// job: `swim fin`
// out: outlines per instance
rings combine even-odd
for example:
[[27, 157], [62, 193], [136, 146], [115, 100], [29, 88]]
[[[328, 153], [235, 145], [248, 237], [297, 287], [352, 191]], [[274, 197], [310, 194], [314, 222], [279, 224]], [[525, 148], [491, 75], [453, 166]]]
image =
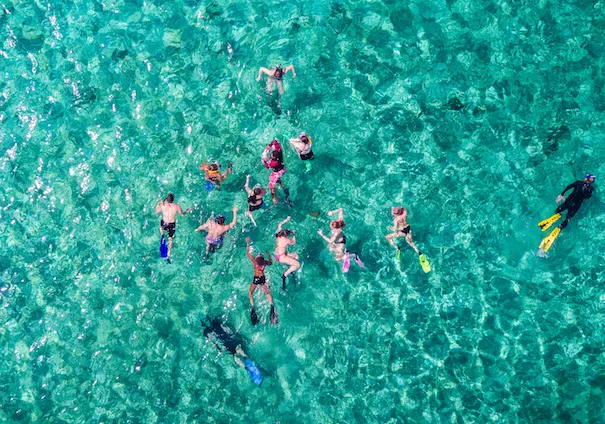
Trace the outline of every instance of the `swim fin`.
[[312, 164], [308, 161], [307, 160], [305, 164], [306, 168], [306, 172], [308, 172], [312, 170]]
[[282, 274], [282, 291], [286, 292], [286, 278], [285, 274]]
[[252, 361], [246, 358], [245, 363], [245, 368], [253, 382], [257, 385], [258, 385], [259, 387], [263, 380], [262, 375], [261, 377], [260, 372], [258, 369]]
[[343, 273], [347, 273], [349, 271], [350, 265], [350, 255], [347, 251], [345, 254], [345, 256], [342, 268]]
[[255, 325], [259, 322], [259, 320], [257, 316], [257, 314], [254, 307], [251, 308], [250, 316], [252, 324]]
[[538, 224], [542, 231], [545, 231], [553, 225], [557, 220], [561, 218], [561, 213], [557, 213], [552, 216], [542, 221]]
[[270, 314], [270, 323], [273, 324], [278, 324], [278, 319], [277, 315], [275, 311], [274, 305], [271, 305]]
[[401, 261], [401, 251], [398, 247], [397, 251], [397, 255], [396, 257], [398, 261]]
[[558, 236], [561, 231], [560, 227], [556, 227], [550, 234], [543, 239], [539, 246], [539, 249], [545, 253], [549, 250]]
[[168, 258], [168, 248], [165, 237], [164, 235], [161, 236], [160, 247], [160, 252], [161, 258]]
[[429, 273], [431, 271], [431, 267], [430, 264], [424, 254], [421, 253], [419, 256], [419, 261], [422, 268], [425, 273]]
[[293, 204], [289, 197], [290, 197], [290, 192], [288, 188], [283, 188], [284, 194], [284, 199], [285, 203], [290, 207], [293, 207]]

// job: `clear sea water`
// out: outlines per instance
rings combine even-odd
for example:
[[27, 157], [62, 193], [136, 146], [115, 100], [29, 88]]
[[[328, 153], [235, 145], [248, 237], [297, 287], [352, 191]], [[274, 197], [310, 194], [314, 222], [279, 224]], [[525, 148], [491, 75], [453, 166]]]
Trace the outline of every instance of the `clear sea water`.
[[[588, 1], [257, 1], [2, 1], [0, 9], [0, 241], [0, 418], [1, 422], [101, 423], [270, 422], [293, 423], [470, 423], [474, 422], [605, 423], [605, 300], [603, 259], [605, 210], [599, 186], [544, 259], [535, 255], [542, 236], [536, 222], [551, 215], [561, 188], [590, 171], [604, 177], [605, 3]], [[269, 174], [260, 164], [260, 151], [274, 136], [283, 141], [303, 130], [313, 137], [316, 159], [309, 173], [291, 150], [286, 151], [286, 184], [291, 188], [294, 210], [281, 204], [257, 216], [257, 230], [243, 218], [210, 264], [202, 262], [203, 237], [192, 231], [213, 212], [229, 214], [233, 204], [245, 208], [244, 177], [266, 184]], [[304, 261], [298, 285], [290, 285], [285, 297], [278, 292], [281, 264], [270, 269], [280, 324], [268, 325], [268, 303], [258, 291], [259, 326], [250, 325], [247, 293], [253, 272], [244, 252], [244, 237], [251, 236], [257, 248], [272, 249], [275, 224], [290, 213], [299, 238], [295, 249]], [[220, 355], [203, 337], [199, 317], [206, 313], [220, 316], [247, 339], [246, 349], [263, 371], [266, 380], [257, 388], [227, 354]], [[344, 207], [350, 248], [360, 253], [367, 267], [343, 275], [315, 231], [328, 231], [326, 210]], [[406, 205], [416, 241], [432, 263], [433, 271], [424, 275], [413, 252], [405, 246], [400, 264], [384, 239], [391, 205]], [[194, 214], [179, 218], [172, 266], [159, 260], [156, 202], [170, 191]], [[255, 78], [259, 66], [294, 63], [299, 78], [286, 77], [284, 97], [268, 97]], [[207, 193], [198, 165], [209, 158], [234, 162], [234, 173], [219, 192]]]

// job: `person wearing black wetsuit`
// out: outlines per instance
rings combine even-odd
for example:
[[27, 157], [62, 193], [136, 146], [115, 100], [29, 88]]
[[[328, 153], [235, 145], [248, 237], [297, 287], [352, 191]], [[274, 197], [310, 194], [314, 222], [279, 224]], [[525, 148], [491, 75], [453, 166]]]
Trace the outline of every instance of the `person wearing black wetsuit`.
[[[594, 189], [593, 184], [595, 180], [595, 176], [591, 174], [587, 174], [584, 181], [579, 180], [572, 183], [565, 188], [562, 193], [558, 196], [557, 201], [564, 201], [564, 203], [557, 207], [555, 213], [560, 213], [567, 210], [567, 214], [565, 219], [558, 228], [563, 229], [567, 226], [569, 221], [577, 212], [585, 199], [589, 199], [592, 195]], [[565, 193], [571, 189], [573, 189], [572, 193], [565, 199]]]
[[233, 331], [228, 327], [225, 326], [218, 317], [212, 318], [206, 314], [205, 319], [200, 320], [204, 328], [203, 335], [213, 343], [219, 351], [225, 350], [229, 353], [233, 355], [235, 363], [244, 368], [246, 367], [242, 359], [247, 357], [242, 348], [241, 338]]

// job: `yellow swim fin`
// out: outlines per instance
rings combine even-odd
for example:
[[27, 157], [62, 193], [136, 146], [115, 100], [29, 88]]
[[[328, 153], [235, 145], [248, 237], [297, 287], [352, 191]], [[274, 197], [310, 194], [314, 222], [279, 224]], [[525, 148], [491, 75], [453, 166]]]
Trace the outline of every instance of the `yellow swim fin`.
[[429, 273], [431, 271], [431, 267], [428, 260], [425, 256], [424, 254], [420, 254], [419, 257], [419, 261], [422, 268], [425, 273]]
[[539, 249], [546, 253], [551, 247], [561, 231], [560, 227], [556, 227], [550, 234], [544, 238], [540, 244]]
[[538, 225], [542, 230], [543, 231], [545, 231], [553, 225], [557, 220], [561, 218], [561, 213], [557, 213], [552, 216], [540, 222]]

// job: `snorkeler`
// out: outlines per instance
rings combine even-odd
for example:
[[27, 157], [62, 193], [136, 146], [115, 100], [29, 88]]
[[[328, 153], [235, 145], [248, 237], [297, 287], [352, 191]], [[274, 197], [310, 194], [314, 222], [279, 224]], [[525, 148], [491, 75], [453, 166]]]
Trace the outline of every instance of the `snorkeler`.
[[[542, 221], [538, 225], [544, 232], [553, 225], [557, 220], [561, 218], [561, 212], [567, 210], [567, 214], [565, 220], [546, 237], [542, 241], [539, 247], [541, 252], [546, 253], [550, 248], [561, 231], [567, 226], [570, 219], [577, 213], [585, 199], [589, 199], [592, 195], [594, 189], [593, 184], [595, 180], [595, 175], [590, 174], [586, 174], [584, 181], [579, 180], [572, 183], [565, 188], [561, 194], [557, 197], [556, 202], [564, 202], [557, 207], [553, 216]], [[565, 197], [565, 193], [570, 189], [574, 189], [568, 198]]]
[[[336, 210], [328, 212], [327, 215], [330, 216], [338, 212], [338, 219], [330, 222], [330, 226], [332, 233], [330, 238], [326, 237], [321, 229], [317, 233], [328, 243], [328, 247], [338, 262], [343, 262], [343, 266], [342, 269], [344, 273], [348, 272], [350, 265], [350, 253], [347, 251], [346, 246], [347, 241], [342, 229], [345, 225], [342, 207]], [[357, 254], [353, 253], [355, 256], [355, 262], [361, 267], [365, 266]]]
[[253, 382], [259, 386], [262, 382], [262, 377], [259, 370], [251, 360], [247, 356], [242, 348], [243, 340], [236, 332], [221, 322], [218, 317], [212, 318], [206, 314], [205, 318], [200, 320], [203, 327], [204, 327], [203, 336], [212, 342], [219, 352], [225, 350], [233, 356], [235, 363], [241, 367], [246, 369]]
[[261, 209], [265, 207], [263, 200], [263, 196], [266, 194], [266, 190], [262, 188], [259, 184], [252, 189], [250, 189], [249, 185], [250, 175], [247, 175], [246, 180], [245, 187], [244, 187], [248, 195], [247, 201], [249, 205], [247, 210], [245, 213], [251, 220], [255, 228], [257, 225], [253, 217], [252, 212]]
[[276, 243], [274, 255], [277, 262], [288, 265], [289, 267], [282, 275], [282, 290], [285, 291], [286, 285], [286, 277], [300, 268], [299, 256], [295, 253], [288, 253], [287, 249], [289, 245], [294, 245], [296, 242], [295, 231], [287, 229], [282, 229], [282, 226], [286, 223], [290, 221], [291, 217], [289, 216], [278, 225], [276, 233]]
[[220, 185], [227, 177], [232, 171], [232, 162], [230, 162], [228, 167], [226, 173], [222, 174], [220, 172], [220, 165], [216, 162], [209, 165], [205, 162], [203, 162], [199, 169], [204, 171], [204, 177], [207, 182], [206, 190], [210, 191], [215, 188], [220, 189]]
[[211, 252], [214, 252], [222, 247], [225, 233], [236, 226], [238, 207], [232, 208], [233, 214], [233, 221], [229, 224], [225, 225], [225, 217], [222, 215], [218, 215], [213, 221], [210, 217], [206, 223], [195, 229], [196, 232], [204, 230], [207, 231], [206, 240], [206, 257], [208, 257]]
[[268, 185], [271, 191], [273, 203], [277, 203], [278, 199], [276, 193], [276, 185], [279, 184], [284, 192], [284, 200], [288, 206], [292, 207], [292, 203], [289, 198], [289, 189], [285, 187], [281, 179], [286, 172], [286, 168], [283, 161], [283, 153], [280, 144], [275, 138], [265, 149], [262, 155], [262, 160], [265, 167], [272, 169]]
[[266, 89], [269, 94], [271, 94], [273, 90], [273, 83], [276, 82], [278, 87], [278, 91], [281, 96], [284, 92], [282, 79], [284, 75], [288, 73], [286, 72], [292, 71], [294, 79], [296, 78], [296, 74], [294, 66], [292, 65], [287, 66], [285, 69], [279, 65], [274, 68], [270, 70], [270, 69], [264, 67], [260, 67], [256, 80], [260, 81], [263, 73], [268, 76], [267, 81], [267, 87]]
[[168, 193], [167, 197], [163, 201], [158, 203], [155, 212], [157, 214], [162, 213], [162, 218], [160, 224], [160, 233], [163, 239], [164, 235], [164, 232], [168, 232], [168, 243], [167, 260], [170, 264], [170, 260], [169, 258], [173, 243], [173, 239], [176, 229], [176, 215], [180, 214], [184, 217], [186, 213], [192, 212], [191, 207], [184, 212], [179, 204], [174, 203], [174, 196], [172, 193]]
[[261, 289], [265, 294], [270, 303], [270, 324], [278, 324], [278, 318], [275, 311], [273, 300], [264, 272], [265, 267], [272, 264], [271, 258], [269, 252], [267, 252], [267, 259], [260, 253], [254, 257], [251, 252], [250, 245], [250, 239], [249, 236], [246, 240], [246, 252], [248, 257], [251, 261], [254, 268], [254, 277], [249, 289], [248, 294], [251, 306], [251, 321], [254, 326], [258, 323], [258, 318], [255, 309], [253, 294], [259, 285]]
[[410, 225], [407, 222], [407, 210], [403, 207], [393, 207], [391, 210], [394, 220], [392, 227], [386, 227], [393, 232], [385, 237], [390, 244], [396, 249], [398, 258], [400, 258], [400, 248], [395, 243], [393, 239], [403, 237], [405, 237], [406, 242], [410, 245], [419, 256], [420, 263], [425, 273], [430, 272], [430, 266], [424, 254], [417, 248], [412, 239], [412, 233]]
[[312, 141], [306, 132], [302, 132], [298, 138], [291, 138], [289, 141], [290, 145], [292, 146], [299, 156], [301, 160], [305, 161], [308, 172], [311, 168], [311, 163], [306, 161], [314, 160], [314, 154], [312, 150]]

